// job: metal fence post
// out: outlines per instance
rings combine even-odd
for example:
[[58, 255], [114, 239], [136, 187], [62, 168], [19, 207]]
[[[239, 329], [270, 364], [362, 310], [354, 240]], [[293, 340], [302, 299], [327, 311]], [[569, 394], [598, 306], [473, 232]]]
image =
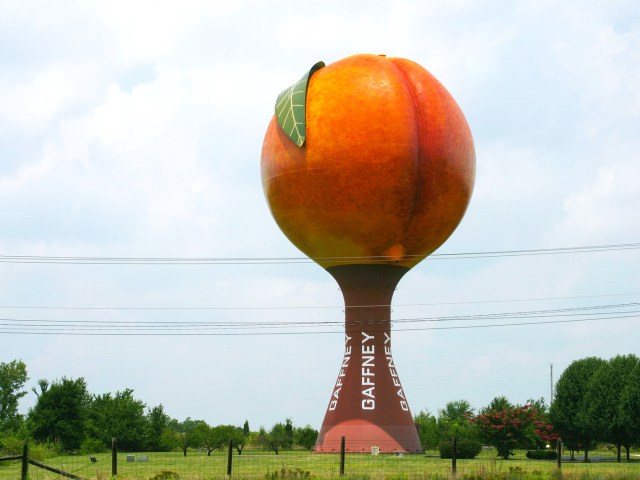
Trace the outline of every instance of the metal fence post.
[[112, 469], [111, 467], [113, 477], [117, 476], [117, 439], [116, 437], [112, 437]]
[[346, 442], [344, 436], [342, 436], [341, 439], [340, 463], [340, 476], [344, 476], [345, 466], [345, 446]]
[[22, 460], [21, 476], [21, 480], [27, 480], [28, 476], [28, 453], [29, 449], [28, 444], [28, 440], [25, 438], [23, 445]]
[[233, 448], [233, 442], [230, 438], [228, 446], [227, 471], [227, 476], [231, 476], [232, 472], [232, 468]]

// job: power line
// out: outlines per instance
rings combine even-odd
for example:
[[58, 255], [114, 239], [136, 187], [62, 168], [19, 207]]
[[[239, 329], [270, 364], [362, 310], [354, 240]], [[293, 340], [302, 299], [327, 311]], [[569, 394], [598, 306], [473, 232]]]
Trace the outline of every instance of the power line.
[[[344, 323], [335, 321], [315, 322], [310, 321], [288, 322], [204, 322], [182, 321], [165, 322], [149, 321], [121, 321], [57, 320], [0, 318], [0, 332], [10, 334], [75, 335], [135, 335], [139, 336], [172, 335], [186, 336], [197, 335], [237, 336], [242, 335], [287, 335], [341, 333], [337, 331], [310, 331], [309, 328], [335, 327]], [[570, 323], [635, 318], [639, 318], [640, 310], [623, 310], [639, 306], [639, 302], [624, 304], [596, 305], [559, 309], [506, 312], [476, 315], [402, 318], [392, 320], [392, 325], [401, 325], [410, 323], [475, 321], [529, 319], [554, 319], [506, 323], [473, 324], [430, 327], [394, 328], [394, 331], [442, 330], [503, 327]], [[373, 326], [383, 323], [379, 321], [366, 321], [357, 323]], [[306, 330], [286, 331], [281, 329], [305, 329]], [[237, 332], [232, 330], [254, 330]]]
[[[350, 256], [316, 257], [312, 258], [304, 257], [110, 257], [88, 256], [43, 256], [21, 255], [0, 255], [0, 263], [31, 264], [69, 264], [92, 265], [247, 265], [294, 264], [320, 262], [329, 262], [339, 264], [347, 264], [357, 261], [365, 260], [371, 262], [387, 263], [396, 259], [394, 257], [382, 256]], [[580, 253], [590, 253], [640, 249], [640, 243], [615, 244], [537, 249], [469, 252], [431, 254], [428, 258], [435, 260], [467, 259], [550, 255]], [[404, 260], [422, 259], [422, 255], [406, 255]]]
[[[250, 306], [246, 307], [234, 306], [205, 306], [187, 307], [165, 306], [104, 306], [100, 307], [92, 306], [44, 306], [22, 305], [0, 305], [0, 309], [33, 310], [83, 311], [214, 311], [230, 311], [289, 310], [334, 309], [345, 309], [344, 305], [326, 306]], [[601, 298], [610, 297], [633, 296], [640, 295], [640, 292], [631, 292], [629, 293], [618, 293], [583, 295], [550, 297], [535, 297], [525, 298], [460, 301], [394, 304], [380, 304], [352, 305], [351, 308], [394, 307], [392, 308], [406, 307], [483, 304], [531, 302]]]
[[[12, 330], [5, 327], [0, 327], [0, 333], [7, 334], [34, 335], [55, 335], [78, 336], [263, 336], [288, 335], [333, 334], [344, 334], [344, 331], [312, 331], [304, 332], [300, 331], [272, 332], [193, 332], [188, 333], [182, 332], [128, 332], [124, 333], [120, 332], [106, 332], [106, 333], [91, 331], [87, 332], [74, 329], [67, 331], [40, 331]], [[600, 317], [584, 319], [573, 319], [497, 324], [470, 325], [456, 326], [397, 329], [393, 332], [467, 329], [509, 327], [553, 324], [574, 323], [635, 318], [636, 319], [640, 318], [638, 314], [628, 315], [609, 317]]]

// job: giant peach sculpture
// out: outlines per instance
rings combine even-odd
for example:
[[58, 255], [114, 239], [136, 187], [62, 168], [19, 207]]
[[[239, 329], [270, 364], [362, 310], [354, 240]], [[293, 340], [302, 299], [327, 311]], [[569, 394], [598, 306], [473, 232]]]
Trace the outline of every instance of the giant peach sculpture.
[[318, 62], [301, 80], [280, 94], [263, 143], [261, 167], [264, 191], [273, 216], [285, 235], [301, 250], [329, 272], [339, 284], [345, 300], [345, 353], [316, 446], [318, 452], [338, 451], [344, 435], [348, 451], [369, 451], [375, 446], [382, 452], [422, 450], [416, 428], [391, 355], [390, 306], [393, 293], [403, 275], [437, 248], [450, 236], [464, 215], [472, 192], [475, 175], [475, 154], [471, 133], [463, 114], [449, 92], [425, 69], [410, 60], [374, 55], [355, 55], [326, 66]]

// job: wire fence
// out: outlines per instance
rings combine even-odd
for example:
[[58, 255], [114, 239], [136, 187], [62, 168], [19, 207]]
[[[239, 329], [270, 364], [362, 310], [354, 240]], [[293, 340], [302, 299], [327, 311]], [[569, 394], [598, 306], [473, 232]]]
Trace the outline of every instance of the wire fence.
[[207, 454], [206, 450], [189, 450], [186, 456], [181, 452], [112, 452], [89, 455], [67, 455], [29, 461], [26, 474], [24, 457], [19, 455], [0, 457], [0, 480], [14, 480], [23, 478], [31, 480], [47, 480], [69, 478], [92, 480], [105, 480], [115, 478], [119, 480], [209, 480], [227, 478], [276, 480], [287, 479], [326, 479], [343, 477], [348, 479], [371, 480], [448, 479], [478, 480], [559, 479], [627, 479], [640, 478], [640, 455], [632, 455], [628, 461], [624, 456], [620, 463], [616, 462], [615, 452], [605, 450], [591, 453], [591, 462], [585, 463], [579, 454], [570, 462], [568, 452], [563, 452], [561, 469], [555, 460], [529, 460], [521, 451], [511, 460], [497, 459], [493, 449], [484, 450], [476, 459], [441, 460], [435, 451], [420, 454], [392, 453], [376, 453], [376, 447], [365, 453], [315, 453], [307, 451], [281, 451], [277, 454], [262, 450], [244, 450], [242, 454], [224, 449]]

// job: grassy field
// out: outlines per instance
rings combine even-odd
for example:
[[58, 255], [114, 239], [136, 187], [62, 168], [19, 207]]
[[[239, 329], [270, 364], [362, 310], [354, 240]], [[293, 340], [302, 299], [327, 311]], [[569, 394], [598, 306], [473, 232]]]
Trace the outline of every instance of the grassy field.
[[[120, 453], [118, 457], [118, 480], [162, 479], [205, 480], [226, 478], [227, 460], [226, 452], [215, 452], [210, 456], [193, 450], [186, 458], [179, 452], [163, 453]], [[339, 477], [339, 454], [313, 454], [306, 452], [283, 452], [279, 455], [261, 451], [245, 451], [242, 456], [234, 455], [232, 477], [242, 479], [262, 479], [269, 480], [313, 478], [326, 479]], [[347, 454], [345, 464], [345, 479], [371, 480], [451, 479], [451, 460], [440, 460], [433, 451], [423, 455], [381, 455]], [[536, 461], [526, 459], [525, 452], [517, 452], [515, 457], [507, 461], [496, 459], [494, 452], [484, 452], [478, 458], [471, 460], [458, 460], [457, 479], [469, 480], [542, 480], [558, 478], [556, 464], [552, 461]], [[630, 462], [616, 463], [610, 452], [592, 452], [594, 462], [588, 463], [564, 461], [562, 468], [562, 478], [570, 480], [625, 480], [640, 479], [640, 458], [636, 457]], [[64, 456], [49, 458], [42, 462], [86, 479], [106, 480], [111, 478], [111, 453], [94, 455], [97, 461], [92, 463], [88, 456]], [[0, 462], [0, 480], [14, 480], [20, 478], [20, 462]], [[62, 479], [57, 475], [32, 466], [29, 471], [30, 480]], [[163, 476], [162, 472], [174, 472], [180, 477]]]

